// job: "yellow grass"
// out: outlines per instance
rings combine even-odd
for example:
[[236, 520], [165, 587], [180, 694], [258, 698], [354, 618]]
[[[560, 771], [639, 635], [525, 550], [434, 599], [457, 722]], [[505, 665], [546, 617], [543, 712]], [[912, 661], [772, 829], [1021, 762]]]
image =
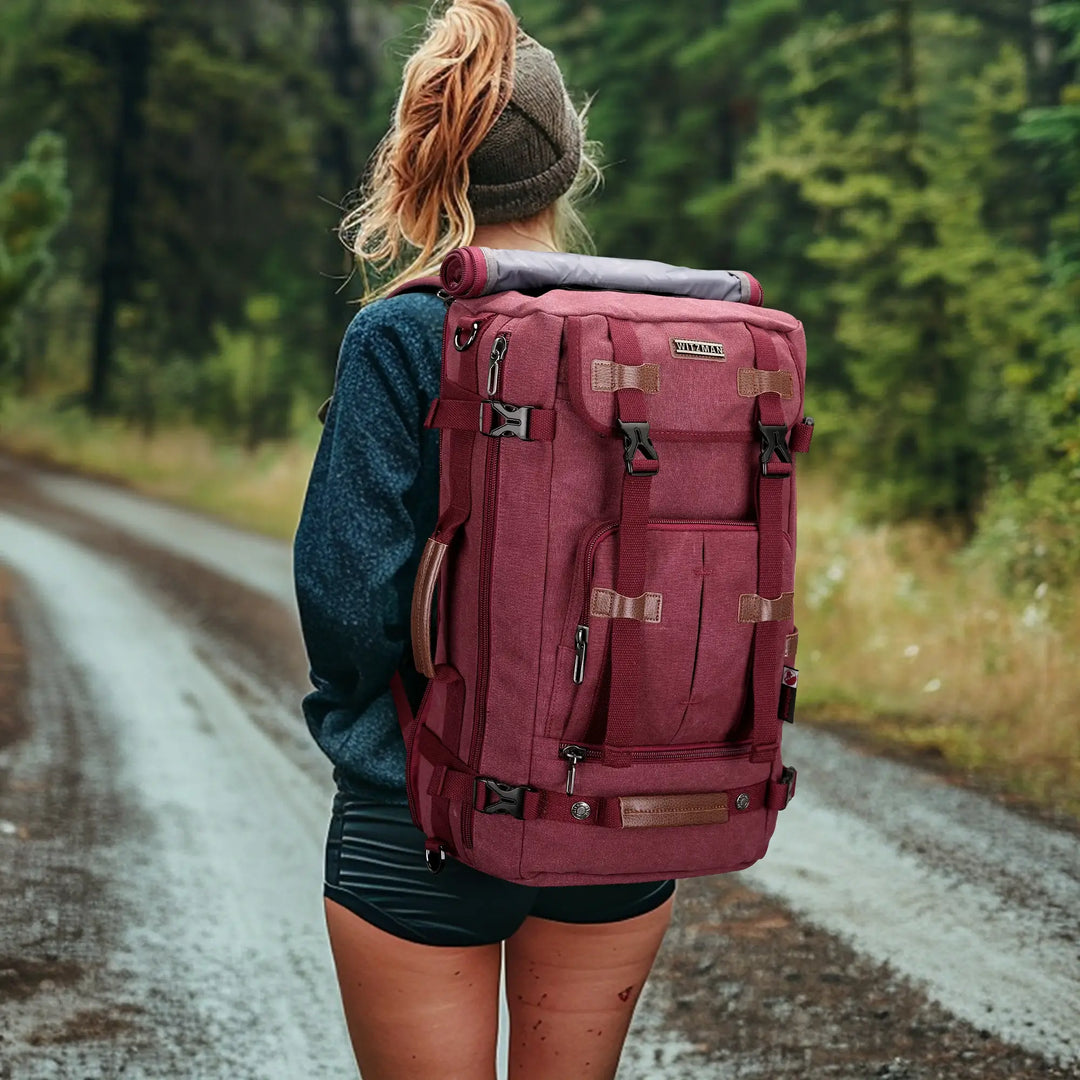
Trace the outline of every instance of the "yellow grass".
[[[940, 756], [946, 765], [985, 784], [1080, 817], [1080, 587], [1068, 604], [1040, 589], [1018, 599], [1002, 598], [986, 569], [957, 559], [955, 545], [926, 525], [871, 527], [860, 524], [838, 485], [809, 456], [801, 462], [796, 612], [800, 633], [799, 722], [851, 726], [886, 745], [900, 745]], [[9, 450], [121, 480], [136, 488], [288, 540], [294, 531], [319, 430], [315, 426], [294, 443], [266, 447], [254, 454], [217, 444], [199, 429], [169, 430], [147, 439], [120, 425], [54, 414], [38, 404], [11, 403], [0, 417], [0, 444]]]
[[799, 626], [800, 706], [805, 717], [855, 726], [883, 740], [939, 753], [946, 763], [992, 785], [1077, 816], [1080, 806], [1080, 589], [1071, 597], [1055, 597], [1043, 586], [1013, 600], [1002, 597], [986, 567], [969, 565], [940, 533], [923, 524], [869, 527], [860, 524], [830, 478], [811, 473], [801, 478], [796, 604]]
[[57, 412], [37, 402], [11, 401], [0, 413], [0, 447], [13, 453], [69, 467], [86, 474], [121, 480], [131, 488], [206, 512], [245, 527], [284, 539], [291, 539], [295, 529], [320, 428], [313, 426], [302, 439], [287, 443], [266, 444], [252, 454], [239, 447], [220, 444], [200, 428], [167, 428], [148, 438], [117, 421], [90, 421], [79, 412]]

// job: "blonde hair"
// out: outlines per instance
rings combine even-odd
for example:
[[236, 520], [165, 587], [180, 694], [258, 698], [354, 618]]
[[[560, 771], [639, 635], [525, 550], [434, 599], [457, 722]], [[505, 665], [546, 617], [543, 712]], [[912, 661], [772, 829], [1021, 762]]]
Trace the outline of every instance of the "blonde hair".
[[[440, 15], [429, 12], [425, 39], [407, 60], [391, 126], [375, 150], [352, 208], [345, 213], [337, 229], [341, 242], [354, 254], [364, 286], [363, 303], [382, 296], [404, 281], [436, 272], [447, 252], [468, 242], [477, 224], [467, 197], [470, 155], [478, 147], [505, 106], [512, 91], [518, 22], [505, 0], [456, 0]], [[592, 250], [592, 241], [574, 203], [601, 181], [598, 144], [585, 139], [580, 170], [570, 190], [553, 203], [553, 232], [558, 248]], [[381, 287], [370, 288], [368, 267], [378, 272], [397, 270]], [[588, 104], [578, 114], [584, 132]]]

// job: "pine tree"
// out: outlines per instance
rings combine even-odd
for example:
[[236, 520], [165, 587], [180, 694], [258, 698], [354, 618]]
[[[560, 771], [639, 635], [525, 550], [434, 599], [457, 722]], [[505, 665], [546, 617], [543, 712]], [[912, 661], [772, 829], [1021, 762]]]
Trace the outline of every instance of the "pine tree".
[[[825, 294], [835, 329], [822, 350], [840, 349], [846, 385], [843, 405], [830, 416], [851, 471], [861, 478], [871, 512], [887, 517], [925, 516], [959, 521], [971, 528], [997, 462], [1011, 460], [1019, 438], [1016, 418], [1000, 407], [1000, 388], [1010, 379], [1031, 383], [1038, 375], [1042, 271], [1033, 253], [1004, 241], [988, 227], [984, 187], [1004, 140], [1002, 119], [1015, 115], [1025, 101], [1025, 67], [1019, 50], [1006, 46], [988, 63], [962, 68], [976, 25], [943, 13], [918, 15], [911, 0], [896, 0], [872, 19], [844, 26], [833, 18], [803, 29], [788, 45], [794, 93], [788, 119], [764, 124], [740, 181], [744, 194], [769, 181], [782, 183], [814, 217], [814, 233], [805, 253], [826, 277]], [[886, 77], [877, 107], [853, 111], [843, 89], [851, 79], [863, 85], [869, 64]]]
[[70, 199], [65, 176], [66, 168], [63, 140], [53, 132], [42, 132], [31, 141], [24, 159], [0, 178], [0, 376], [8, 374], [18, 357], [18, 317], [54, 268], [54, 259], [49, 250], [50, 241], [67, 216]]

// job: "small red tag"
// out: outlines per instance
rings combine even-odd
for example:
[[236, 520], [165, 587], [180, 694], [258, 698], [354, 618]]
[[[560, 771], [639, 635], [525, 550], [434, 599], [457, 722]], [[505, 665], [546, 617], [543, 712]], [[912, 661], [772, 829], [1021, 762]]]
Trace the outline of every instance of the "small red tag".
[[778, 706], [778, 716], [782, 721], [793, 722], [794, 718], [794, 712], [798, 681], [798, 669], [785, 665], [782, 669], [782, 675]]

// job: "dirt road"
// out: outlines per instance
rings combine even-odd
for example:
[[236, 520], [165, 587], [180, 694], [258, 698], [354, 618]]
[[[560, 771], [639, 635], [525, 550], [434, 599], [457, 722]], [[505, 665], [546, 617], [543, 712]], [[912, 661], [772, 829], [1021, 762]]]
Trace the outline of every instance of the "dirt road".
[[[289, 548], [100, 484], [0, 463], [0, 662], [0, 1080], [97, 1077], [298, 1080], [354, 1076], [321, 920], [321, 850], [331, 790], [328, 766], [311, 744], [298, 713], [307, 674], [292, 608]], [[1011, 1078], [1080, 1076], [1080, 841], [1075, 831], [1054, 828], [909, 766], [880, 759], [797, 725], [786, 756], [799, 768], [799, 789], [762, 864], [740, 875], [680, 881], [674, 922], [635, 1018], [619, 1080], [778, 1077]]]

